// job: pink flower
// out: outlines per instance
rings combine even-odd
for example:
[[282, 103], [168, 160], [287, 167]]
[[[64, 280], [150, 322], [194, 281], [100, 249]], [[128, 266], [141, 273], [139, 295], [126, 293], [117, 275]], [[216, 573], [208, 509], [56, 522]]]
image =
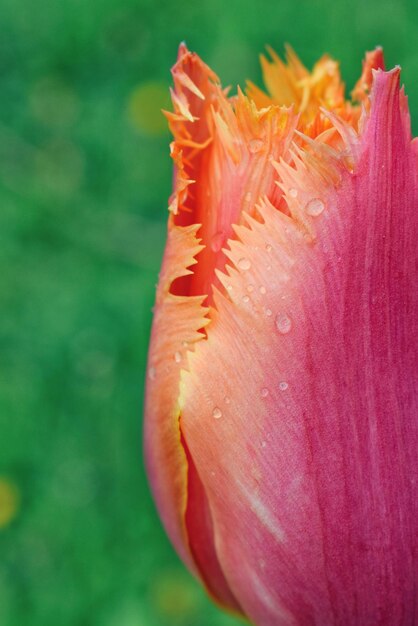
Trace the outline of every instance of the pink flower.
[[262, 59], [267, 94], [249, 83], [246, 94], [229, 97], [214, 73], [182, 44], [174, 70], [173, 113], [166, 113], [174, 136], [171, 151], [176, 171], [174, 192], [170, 202], [167, 245], [158, 288], [149, 359], [145, 419], [145, 442], [147, 471], [161, 518], [177, 551], [218, 603], [246, 616], [260, 626], [292, 625], [391, 626], [418, 624], [418, 273], [418, 181], [417, 142], [411, 140], [407, 100], [399, 84], [399, 68], [384, 72], [382, 50], [368, 53], [351, 101], [346, 101], [337, 63], [324, 56], [310, 74], [290, 49], [285, 64], [271, 51], [271, 60]]

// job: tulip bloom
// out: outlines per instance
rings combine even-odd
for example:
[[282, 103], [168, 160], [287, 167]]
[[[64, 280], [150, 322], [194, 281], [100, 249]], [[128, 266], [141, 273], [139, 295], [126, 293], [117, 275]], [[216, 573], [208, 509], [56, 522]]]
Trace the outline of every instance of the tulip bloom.
[[386, 72], [381, 49], [368, 53], [351, 100], [346, 100], [337, 62], [324, 56], [309, 73], [290, 49], [285, 63], [273, 52], [262, 63], [267, 93], [250, 84], [231, 98], [211, 70], [182, 44], [173, 73], [173, 112], [166, 114], [175, 139], [170, 149], [175, 166], [174, 192], [170, 200], [167, 243], [157, 293], [149, 359], [145, 417], [146, 466], [156, 503], [167, 532], [179, 554], [217, 602], [263, 626], [291, 625], [392, 626], [418, 624], [418, 291], [417, 287], [418, 187], [417, 143], [411, 137], [407, 100], [399, 84], [399, 67]]

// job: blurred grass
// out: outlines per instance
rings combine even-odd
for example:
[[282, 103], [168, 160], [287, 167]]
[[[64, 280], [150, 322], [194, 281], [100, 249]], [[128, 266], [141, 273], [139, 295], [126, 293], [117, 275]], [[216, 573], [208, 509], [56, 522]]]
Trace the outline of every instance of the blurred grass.
[[146, 484], [141, 457], [141, 412], [146, 355], [154, 288], [164, 241], [167, 198], [170, 192], [171, 166], [168, 154], [169, 137], [158, 111], [164, 106], [177, 46], [183, 38], [211, 64], [225, 83], [243, 83], [247, 76], [260, 80], [257, 56], [267, 42], [281, 52], [284, 41], [289, 41], [309, 66], [325, 51], [339, 59], [349, 88], [357, 79], [364, 50], [382, 43], [389, 66], [401, 63], [416, 129], [418, 117], [417, 3], [391, 0], [343, 3], [322, 1], [249, 2], [212, 0], [167, 2], [144, 0], [66, 0], [34, 3], [3, 0], [0, 9], [0, 295], [2, 306], [0, 368], [0, 626], [229, 626], [238, 622], [216, 610], [174, 556], [157, 519]]

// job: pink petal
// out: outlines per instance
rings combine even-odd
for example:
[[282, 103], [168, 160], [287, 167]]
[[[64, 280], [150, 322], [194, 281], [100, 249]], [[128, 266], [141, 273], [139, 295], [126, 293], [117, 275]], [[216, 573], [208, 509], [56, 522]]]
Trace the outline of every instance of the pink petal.
[[[412, 150], [406, 101], [399, 87], [399, 70], [375, 73], [371, 111], [358, 145], [359, 156], [348, 159], [307, 140], [304, 152], [295, 156], [293, 170], [283, 163], [278, 165], [291, 217], [276, 210], [267, 200], [260, 208], [263, 222], [248, 217], [248, 224], [237, 228], [238, 240], [230, 242], [231, 269], [219, 276], [223, 289], [216, 293], [207, 337], [189, 356], [188, 372], [183, 372], [180, 402], [182, 435], [208, 499], [217, 557], [231, 591], [248, 616], [260, 626], [276, 626], [281, 624], [406, 625], [418, 619], [417, 585], [418, 573], [418, 491], [417, 310], [418, 171], [416, 152]], [[290, 193], [290, 179], [298, 194]]]

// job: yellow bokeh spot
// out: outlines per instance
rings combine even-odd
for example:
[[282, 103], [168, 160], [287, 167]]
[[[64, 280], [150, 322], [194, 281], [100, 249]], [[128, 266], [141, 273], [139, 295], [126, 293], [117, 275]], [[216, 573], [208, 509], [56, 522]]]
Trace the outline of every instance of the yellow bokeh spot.
[[0, 529], [7, 526], [15, 517], [17, 513], [19, 502], [19, 494], [17, 488], [8, 479], [0, 477]]
[[155, 582], [151, 592], [152, 602], [159, 614], [168, 620], [182, 617], [191, 616], [197, 609], [198, 601], [194, 587], [193, 582], [188, 580], [184, 577], [175, 572], [166, 572], [159, 577]]
[[167, 132], [167, 122], [161, 110], [164, 109], [171, 109], [168, 86], [164, 83], [153, 81], [140, 84], [129, 97], [128, 110], [129, 119], [137, 130], [144, 134], [151, 135], [159, 135]]

